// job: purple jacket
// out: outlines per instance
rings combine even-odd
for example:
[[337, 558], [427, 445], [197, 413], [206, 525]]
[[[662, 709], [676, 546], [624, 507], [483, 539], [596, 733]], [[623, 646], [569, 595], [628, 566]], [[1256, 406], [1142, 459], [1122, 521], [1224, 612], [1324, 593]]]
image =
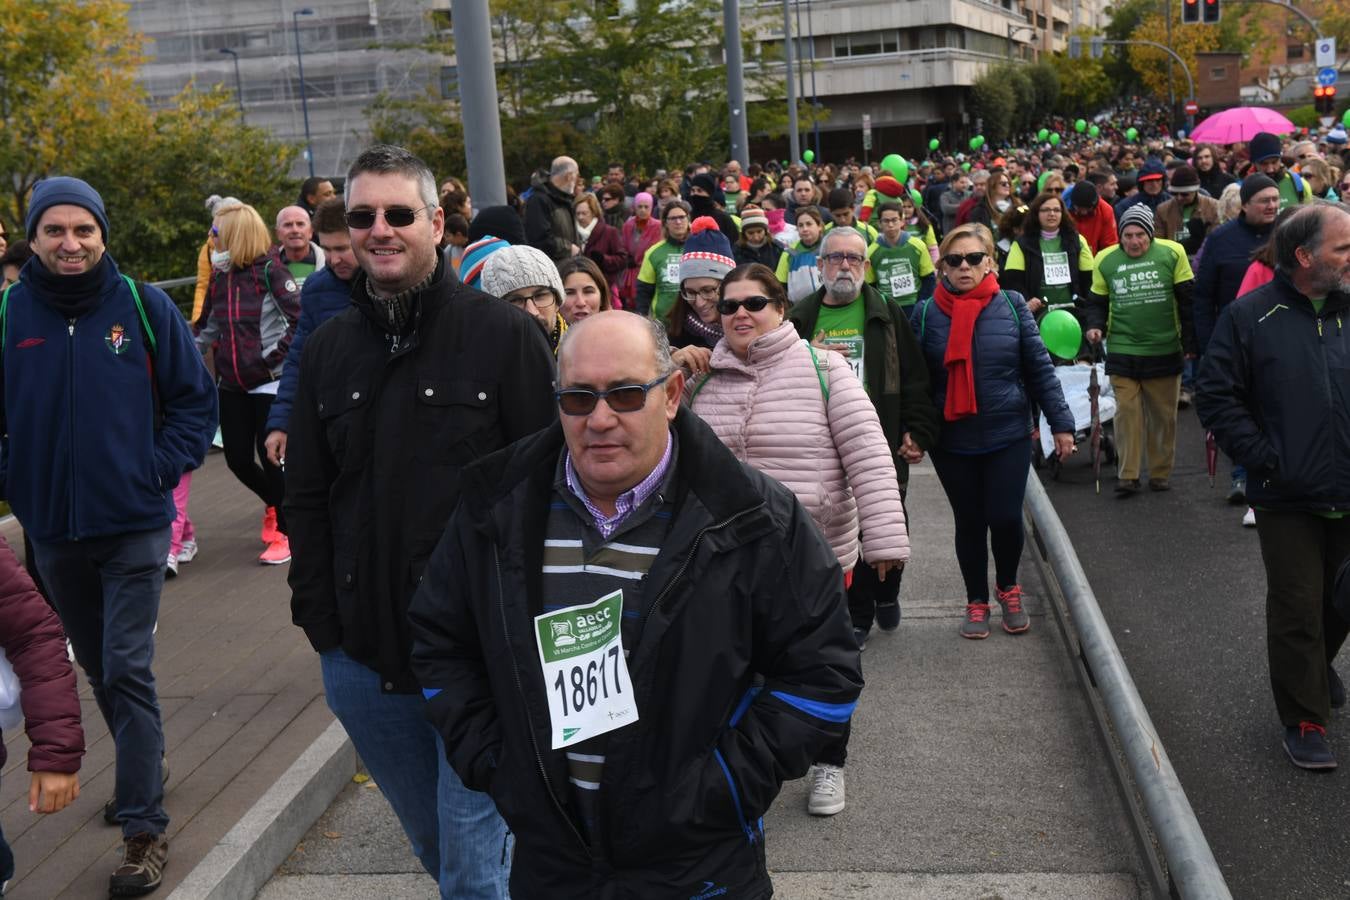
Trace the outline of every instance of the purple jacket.
[[[36, 589], [32, 581], [4, 539], [0, 537], [0, 644], [18, 676], [21, 686], [21, 703], [31, 744], [28, 759], [28, 770], [68, 773], [78, 772], [85, 749], [75, 674], [67, 658], [64, 632], [57, 616]], [[0, 767], [4, 766], [7, 756], [4, 745], [0, 739]]]

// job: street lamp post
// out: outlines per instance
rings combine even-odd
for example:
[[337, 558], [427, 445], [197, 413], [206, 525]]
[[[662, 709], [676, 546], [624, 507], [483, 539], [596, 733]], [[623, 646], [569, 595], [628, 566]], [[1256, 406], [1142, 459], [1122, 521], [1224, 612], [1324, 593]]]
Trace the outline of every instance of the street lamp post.
[[295, 10], [292, 14], [294, 27], [303, 118], [306, 141], [306, 157], [310, 178], [315, 175], [310, 129], [307, 105], [307, 94], [303, 71], [303, 53], [299, 34], [298, 17], [303, 16], [309, 16], [314, 14], [311, 8], [306, 7]]
[[233, 61], [235, 77], [236, 94], [241, 117], [241, 123], [246, 125], [245, 116], [244, 103], [242, 95], [242, 86], [239, 65], [239, 57], [237, 52], [231, 48], [220, 48], [218, 52], [231, 56]]
[[1013, 56], [1013, 38], [1018, 32], [1025, 31], [1029, 31], [1034, 39], [1037, 30], [1032, 26], [1028, 25], [1017, 25], [1010, 23], [1006, 25], [1007, 38], [1008, 42], [1007, 47], [1007, 57], [1010, 62]]

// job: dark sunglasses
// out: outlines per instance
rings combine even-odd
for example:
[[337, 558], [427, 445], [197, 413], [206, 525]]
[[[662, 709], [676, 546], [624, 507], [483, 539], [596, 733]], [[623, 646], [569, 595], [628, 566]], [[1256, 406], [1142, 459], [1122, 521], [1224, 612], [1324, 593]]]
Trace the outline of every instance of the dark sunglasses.
[[[431, 207], [426, 206], [416, 209], [401, 207], [391, 207], [382, 211], [385, 222], [391, 227], [399, 228], [412, 225], [418, 213]], [[349, 228], [364, 230], [372, 228], [380, 211], [374, 210], [352, 210], [345, 213], [345, 221]]]
[[1350, 191], [1350, 182], [1344, 182], [1339, 184], [1337, 189], [1339, 194], [1345, 194]]
[[605, 399], [611, 410], [616, 413], [629, 413], [638, 411], [645, 406], [647, 395], [650, 390], [666, 381], [672, 373], [668, 373], [648, 383], [639, 385], [625, 385], [600, 391], [576, 388], [555, 391], [555, 397], [563, 414], [571, 416], [586, 416], [594, 411], [600, 399]]
[[948, 267], [954, 269], [959, 267], [963, 261], [973, 268], [983, 262], [988, 254], [984, 252], [980, 251], [963, 254], [947, 254], [942, 257], [943, 263]]
[[717, 306], [718, 313], [723, 316], [734, 316], [743, 305], [748, 312], [757, 312], [761, 311], [774, 301], [764, 296], [753, 296], [740, 300], [733, 300], [723, 299], [718, 301]]

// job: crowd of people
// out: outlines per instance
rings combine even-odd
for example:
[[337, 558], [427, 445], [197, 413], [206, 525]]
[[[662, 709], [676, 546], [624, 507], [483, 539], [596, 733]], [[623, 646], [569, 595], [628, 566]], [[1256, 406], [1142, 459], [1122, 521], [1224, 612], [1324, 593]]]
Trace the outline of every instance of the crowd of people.
[[[1031, 629], [1020, 586], [1023, 494], [1040, 416], [1059, 460], [1076, 452], [1077, 424], [1056, 369], [1104, 352], [1116, 404], [1117, 498], [1170, 490], [1178, 410], [1193, 405], [1233, 464], [1230, 498], [1257, 530], [1267, 569], [1271, 679], [1290, 760], [1304, 769], [1336, 766], [1325, 728], [1345, 693], [1332, 663], [1348, 632], [1332, 593], [1350, 549], [1350, 479], [1335, 462], [1349, 447], [1350, 214], [1341, 206], [1344, 134], [1319, 142], [1260, 135], [1229, 148], [1161, 138], [1142, 145], [1086, 140], [928, 158], [885, 170], [865, 165], [705, 165], [638, 179], [614, 164], [588, 184], [574, 159], [559, 156], [506, 205], [477, 208], [459, 180], [441, 181], [408, 150], [380, 144], [359, 155], [341, 187], [313, 178], [268, 229], [263, 212], [232, 197], [210, 197], [194, 309], [184, 317], [163, 292], [120, 272], [106, 250], [109, 216], [95, 187], [66, 176], [39, 181], [28, 204], [23, 251], [0, 230], [3, 493], [25, 530], [27, 573], [0, 544], [0, 641], [26, 690], [33, 810], [54, 813], [75, 798], [83, 748], [70, 654], [86, 674], [116, 745], [117, 790], [103, 810], [126, 844], [109, 886], [114, 897], [154, 891], [168, 859], [165, 755], [150, 649], [162, 583], [201, 552], [188, 513], [191, 479], [218, 435], [228, 469], [261, 503], [261, 564], [288, 565], [292, 615], [319, 657], [326, 699], [399, 818], [415, 854], [446, 898], [525, 896], [769, 896], [762, 818], [785, 780], [809, 776], [808, 813], [827, 817], [843, 811], [851, 715], [863, 686], [860, 657], [873, 630], [900, 627], [902, 575], [910, 558], [909, 469], [929, 459], [950, 504], [965, 602], [957, 634], [972, 641]], [[1082, 323], [1078, 348], [1052, 356], [1037, 324], [1052, 314]], [[13, 863], [0, 836], [0, 886]]]

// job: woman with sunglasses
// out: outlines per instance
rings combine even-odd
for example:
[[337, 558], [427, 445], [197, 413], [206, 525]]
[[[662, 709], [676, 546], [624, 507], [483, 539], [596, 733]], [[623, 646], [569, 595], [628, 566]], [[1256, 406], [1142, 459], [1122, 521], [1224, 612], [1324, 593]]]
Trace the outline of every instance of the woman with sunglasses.
[[990, 636], [988, 558], [991, 546], [995, 562], [995, 596], [1002, 608], [1002, 628], [1011, 635], [1026, 632], [1031, 624], [1022, 604], [1017, 572], [1023, 546], [1022, 506], [1031, 454], [1031, 402], [1037, 402], [1052, 427], [1058, 456], [1063, 461], [1074, 451], [1074, 422], [1033, 317], [1022, 294], [1001, 289], [994, 271], [992, 236], [985, 227], [967, 223], [944, 237], [940, 263], [941, 279], [934, 295], [916, 305], [911, 320], [928, 364], [935, 406], [942, 410], [943, 423], [937, 447], [930, 451], [933, 463], [954, 514], [956, 552], [967, 594], [966, 616], [959, 632], [963, 638], [982, 639]]
[[213, 272], [197, 325], [197, 345], [203, 352], [214, 346], [215, 374], [218, 381], [221, 435], [227, 464], [232, 473], [266, 504], [261, 536], [267, 547], [258, 561], [275, 566], [289, 562], [291, 556], [281, 504], [285, 490], [283, 471], [269, 460], [265, 445], [267, 420], [300, 311], [300, 290], [272, 244], [268, 228], [253, 206], [236, 203], [216, 207], [211, 234]]
[[[812, 348], [786, 319], [788, 301], [775, 273], [756, 263], [733, 269], [721, 283], [718, 307], [724, 336], [712, 353], [709, 373], [686, 382], [686, 401], [739, 460], [775, 478], [792, 490], [833, 548], [849, 584], [860, 555], [880, 578], [897, 577], [911, 553], [895, 468], [875, 407], [848, 362], [834, 352]], [[847, 753], [847, 734], [815, 767], [808, 810], [815, 815], [832, 815], [844, 809], [843, 768]]]
[[991, 173], [987, 181], [984, 196], [978, 199], [965, 222], [983, 225], [992, 233], [996, 232], [999, 222], [1004, 215], [1014, 204], [1012, 184], [1006, 172], [999, 170]]

